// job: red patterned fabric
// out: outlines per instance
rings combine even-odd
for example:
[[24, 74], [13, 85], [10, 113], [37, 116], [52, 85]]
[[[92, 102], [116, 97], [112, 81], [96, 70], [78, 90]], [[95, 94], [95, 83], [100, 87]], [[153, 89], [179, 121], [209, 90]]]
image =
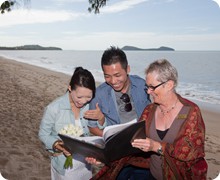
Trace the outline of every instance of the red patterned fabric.
[[[162, 143], [164, 155], [163, 154], [162, 159], [163, 179], [170, 180], [175, 179], [182, 180], [201, 180], [206, 179], [207, 171], [208, 166], [204, 158], [205, 154], [204, 152], [205, 132], [205, 125], [203, 120], [201, 114], [199, 107], [195, 104], [189, 100], [185, 99], [178, 95], [180, 102], [185, 106], [190, 107], [190, 110], [175, 140], [173, 144], [169, 144], [164, 142]], [[137, 157], [133, 157], [129, 157], [123, 158], [118, 161], [112, 162], [110, 166], [105, 166], [101, 169], [97, 175], [92, 178], [93, 180], [98, 179], [108, 179], [115, 180], [120, 170], [125, 166], [129, 164], [135, 165], [139, 167], [149, 167], [149, 158]], [[144, 110], [140, 119], [146, 121], [146, 133], [149, 137], [149, 128], [153, 118], [152, 118], [155, 112], [156, 106], [155, 104], [150, 104]]]

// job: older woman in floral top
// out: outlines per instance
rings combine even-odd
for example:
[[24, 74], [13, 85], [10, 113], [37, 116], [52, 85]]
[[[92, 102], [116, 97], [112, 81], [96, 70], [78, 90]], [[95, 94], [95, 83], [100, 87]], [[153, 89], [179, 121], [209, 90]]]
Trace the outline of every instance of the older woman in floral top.
[[[132, 143], [133, 147], [141, 149], [143, 152], [142, 156], [132, 156], [126, 157], [112, 163], [111, 166], [104, 166], [98, 174], [92, 179], [121, 179], [122, 175], [120, 171], [122, 167], [130, 165], [137, 166], [145, 168], [149, 175], [149, 179], [187, 179], [185, 180], [194, 179], [199, 179], [201, 180], [206, 179], [207, 171], [207, 164], [204, 158], [205, 154], [204, 150], [205, 134], [205, 125], [199, 108], [195, 103], [183, 98], [175, 92], [175, 88], [177, 85], [177, 81], [178, 75], [175, 67], [173, 67], [169, 61], [164, 59], [162, 60], [158, 60], [150, 64], [146, 71], [146, 92], [152, 96], [153, 103], [147, 106], [143, 112], [140, 120], [145, 121], [146, 131], [146, 139], [135, 139]], [[96, 163], [96, 160], [90, 160], [90, 163]]]

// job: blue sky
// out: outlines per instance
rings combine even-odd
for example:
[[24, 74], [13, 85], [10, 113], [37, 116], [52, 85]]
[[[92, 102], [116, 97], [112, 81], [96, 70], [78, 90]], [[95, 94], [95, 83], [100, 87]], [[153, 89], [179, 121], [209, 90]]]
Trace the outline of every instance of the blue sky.
[[38, 44], [44, 46], [53, 46], [60, 47], [65, 50], [103, 50], [112, 45], [122, 47], [126, 45], [130, 45], [142, 48], [156, 48], [162, 46], [172, 47], [176, 50], [220, 50], [220, 8], [218, 4], [212, 0], [108, 0], [106, 7], [100, 9], [100, 14], [89, 13], [88, 10], [89, 5], [88, 0], [31, 0], [29, 4], [23, 7], [22, 3], [20, 8], [14, 8], [12, 12], [0, 16], [0, 46], [16, 46], [30, 44]]

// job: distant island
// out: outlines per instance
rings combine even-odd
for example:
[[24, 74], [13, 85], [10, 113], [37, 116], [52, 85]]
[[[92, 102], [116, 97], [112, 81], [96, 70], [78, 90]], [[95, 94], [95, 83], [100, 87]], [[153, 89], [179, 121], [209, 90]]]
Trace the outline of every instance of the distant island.
[[154, 48], [144, 49], [132, 46], [125, 46], [121, 49], [123, 50], [132, 51], [175, 51], [175, 49], [168, 47], [162, 46], [158, 48]]
[[61, 48], [57, 47], [43, 47], [39, 45], [26, 45], [22, 46], [10, 47], [1, 47], [0, 45], [0, 50], [62, 50]]

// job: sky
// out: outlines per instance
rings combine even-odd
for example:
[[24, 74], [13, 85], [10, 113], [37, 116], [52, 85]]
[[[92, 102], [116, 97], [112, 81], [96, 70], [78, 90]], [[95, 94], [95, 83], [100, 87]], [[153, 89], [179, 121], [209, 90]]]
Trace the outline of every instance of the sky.
[[[100, 9], [100, 13], [96, 14], [88, 12], [89, 3], [88, 0], [30, 0], [30, 2], [25, 4], [21, 0], [19, 6], [16, 5], [11, 12], [0, 15], [0, 46], [8, 46], [6, 47], [36, 44], [47, 47], [50, 46], [60, 47], [64, 50], [103, 50], [111, 46], [117, 46], [121, 48], [127, 45], [143, 48], [157, 48], [161, 46], [165, 46], [173, 48], [180, 51], [191, 50], [197, 50], [202, 51], [209, 50], [220, 51], [220, 7], [218, 4], [220, 0], [212, 1], [214, 0], [108, 0], [106, 6]], [[0, 0], [0, 4], [4, 1]]]

